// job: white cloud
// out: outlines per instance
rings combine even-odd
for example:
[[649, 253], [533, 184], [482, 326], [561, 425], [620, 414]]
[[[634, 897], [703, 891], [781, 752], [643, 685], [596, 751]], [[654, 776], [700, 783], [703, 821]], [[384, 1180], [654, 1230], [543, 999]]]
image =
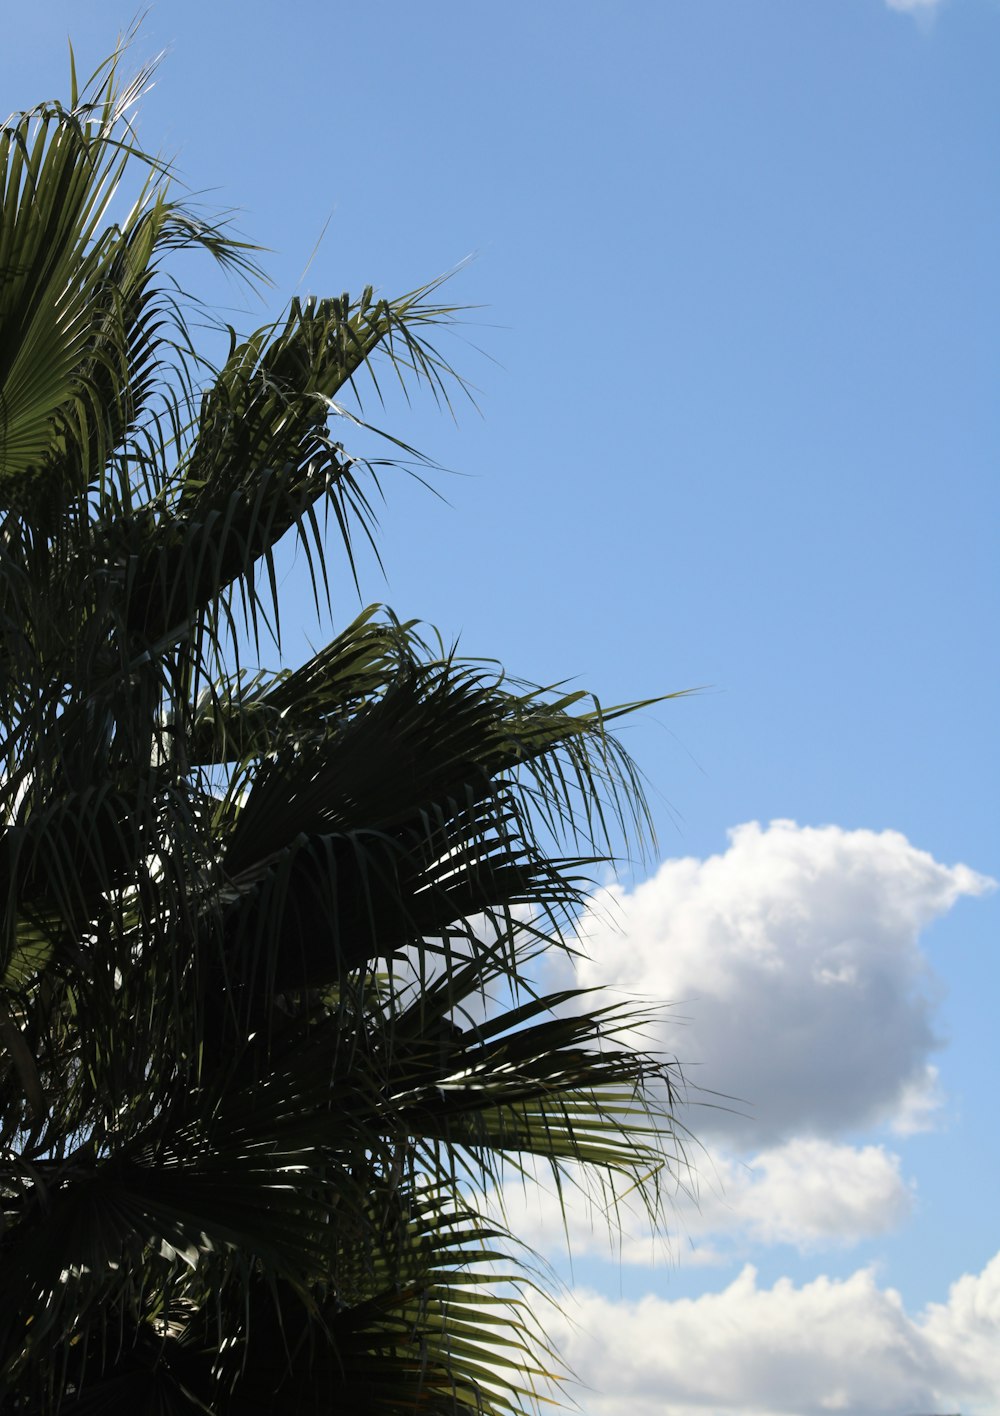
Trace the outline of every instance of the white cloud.
[[716, 1165], [717, 1181], [708, 1176], [711, 1192], [703, 1181], [697, 1211], [686, 1206], [681, 1215], [689, 1234], [729, 1235], [737, 1240], [759, 1244], [788, 1243], [802, 1250], [845, 1245], [894, 1229], [907, 1218], [913, 1205], [913, 1189], [901, 1178], [899, 1157], [874, 1144], [858, 1148], [818, 1139], [798, 1139], [762, 1153], [747, 1165], [731, 1160]]
[[923, 1076], [905, 1087], [901, 1095], [899, 1107], [892, 1120], [892, 1129], [895, 1134], [903, 1137], [933, 1130], [937, 1123], [939, 1113], [946, 1099], [940, 1085], [938, 1067], [928, 1065]]
[[578, 1292], [566, 1318], [554, 1318], [551, 1336], [586, 1389], [576, 1394], [584, 1416], [828, 1416], [832, 1411], [858, 1416], [899, 1416], [905, 1412], [956, 1411], [966, 1403], [976, 1403], [977, 1416], [1000, 1415], [1000, 1254], [979, 1275], [962, 1277], [952, 1288], [947, 1303], [931, 1305], [919, 1319], [909, 1317], [896, 1291], [879, 1287], [871, 1270], [864, 1269], [839, 1282], [823, 1276], [798, 1288], [785, 1278], [770, 1288], [758, 1288], [755, 1270], [749, 1266], [721, 1293], [671, 1302], [651, 1295], [636, 1302], [614, 1301], [588, 1291]]
[[723, 1109], [703, 1108], [686, 1118], [696, 1135], [723, 1137], [740, 1150], [758, 1149], [800, 1134], [833, 1135], [914, 1114], [915, 1100], [927, 1086], [929, 1056], [938, 1044], [931, 1021], [934, 982], [918, 944], [921, 932], [965, 895], [980, 895], [994, 883], [963, 865], [943, 866], [897, 832], [800, 827], [790, 821], [774, 821], [766, 829], [754, 822], [733, 829], [727, 851], [707, 859], [672, 859], [630, 893], [615, 884], [599, 892], [578, 931], [588, 958], [577, 963], [577, 980], [671, 1002], [658, 1044], [679, 1056], [691, 1083], [741, 1099], [752, 1120]]
[[686, 1265], [730, 1262], [753, 1247], [785, 1242], [805, 1251], [845, 1246], [894, 1229], [908, 1217], [913, 1203], [913, 1189], [901, 1178], [899, 1157], [873, 1145], [857, 1148], [817, 1139], [800, 1139], [761, 1153], [747, 1164], [729, 1156], [698, 1164], [698, 1175], [683, 1174], [667, 1214], [667, 1234], [654, 1234], [648, 1216], [634, 1197], [623, 1191], [587, 1194], [565, 1185], [561, 1197], [541, 1180], [535, 1185], [508, 1184], [503, 1191], [503, 1214], [511, 1229], [534, 1249], [555, 1260], [568, 1248], [572, 1257], [609, 1256], [631, 1266], [667, 1259]]
[[885, 0], [890, 9], [902, 12], [927, 12], [936, 8], [943, 0]]
[[992, 1416], [1000, 1410], [1000, 1253], [979, 1274], [963, 1276], [952, 1286], [947, 1303], [929, 1305], [924, 1328], [942, 1363], [962, 1373], [966, 1384], [964, 1388], [955, 1382], [955, 1390], [969, 1393], [972, 1400], [981, 1399], [985, 1404], [977, 1416]]

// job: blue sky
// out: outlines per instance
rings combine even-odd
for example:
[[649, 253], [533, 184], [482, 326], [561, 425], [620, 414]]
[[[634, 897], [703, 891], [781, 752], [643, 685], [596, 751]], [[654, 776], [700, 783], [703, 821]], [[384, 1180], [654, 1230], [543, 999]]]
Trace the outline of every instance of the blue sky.
[[[709, 0], [651, 3], [248, 3], [159, 0], [134, 47], [137, 61], [167, 49], [139, 127], [210, 206], [238, 207], [238, 226], [271, 250], [272, 297], [235, 320], [260, 322], [294, 291], [406, 290], [474, 255], [450, 287], [473, 310], [446, 352], [479, 390], [454, 423], [424, 403], [392, 402], [379, 418], [452, 471], [434, 478], [444, 502], [404, 479], [387, 486], [382, 548], [388, 579], [366, 564], [363, 592], [536, 680], [576, 678], [609, 703], [699, 686], [704, 692], [645, 712], [625, 733], [650, 782], [659, 841], [651, 857], [606, 884], [619, 933], [585, 921], [594, 977], [677, 1003], [662, 1039], [706, 1086], [747, 1097], [747, 1117], [690, 1109], [701, 1210], [681, 1198], [666, 1258], [651, 1268], [641, 1241], [603, 1258], [579, 1215], [571, 1282], [579, 1327], [564, 1332], [587, 1416], [800, 1416], [819, 1411], [1000, 1413], [1000, 1250], [995, 1029], [998, 847], [996, 486], [1000, 304], [1000, 5], [994, 0]], [[85, 69], [109, 51], [133, 4], [50, 1], [11, 18], [0, 60], [0, 109], [66, 92], [68, 34]], [[560, 1242], [543, 1200], [522, 1222], [558, 1263]], [[206, 299], [247, 309], [241, 290], [190, 271]], [[316, 637], [294, 567], [287, 583], [306, 635]], [[339, 578], [340, 616], [358, 608], [348, 579]]]

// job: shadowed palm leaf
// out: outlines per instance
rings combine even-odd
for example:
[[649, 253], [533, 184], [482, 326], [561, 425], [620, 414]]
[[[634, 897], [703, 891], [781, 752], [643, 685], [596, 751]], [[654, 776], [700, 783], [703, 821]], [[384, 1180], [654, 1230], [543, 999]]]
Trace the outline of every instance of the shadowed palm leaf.
[[[444, 396], [450, 371], [426, 338], [451, 313], [430, 288], [391, 302], [372, 295], [293, 303], [285, 319], [240, 340], [214, 373], [196, 355], [161, 262], [185, 245], [253, 275], [251, 251], [171, 198], [163, 171], [134, 146], [126, 116], [145, 80], [120, 91], [115, 57], [80, 94], [13, 119], [0, 134], [0, 1031], [0, 1406], [19, 1413], [493, 1413], [520, 1412], [556, 1368], [524, 1294], [532, 1272], [485, 1206], [485, 1192], [535, 1156], [562, 1177], [631, 1178], [658, 1213], [658, 1176], [670, 1159], [672, 1074], [628, 1043], [642, 1017], [579, 992], [536, 993], [539, 955], [562, 945], [611, 836], [644, 831], [646, 817], [634, 768], [607, 728], [621, 710], [509, 680], [496, 665], [457, 661], [385, 611], [367, 610], [302, 667], [271, 672], [241, 666], [265, 622], [279, 632], [274, 547], [289, 532], [306, 548], [318, 605], [327, 593], [325, 524], [351, 563], [353, 537], [372, 534], [373, 463], [349, 455], [334, 429], [359, 429], [340, 401], [375, 360]], [[146, 178], [130, 211], [115, 221], [123, 178], [137, 166]]]

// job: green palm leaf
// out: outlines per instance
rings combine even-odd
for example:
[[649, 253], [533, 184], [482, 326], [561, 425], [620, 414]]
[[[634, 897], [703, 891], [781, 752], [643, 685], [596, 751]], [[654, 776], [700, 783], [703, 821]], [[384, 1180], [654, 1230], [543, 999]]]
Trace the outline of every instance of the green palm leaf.
[[633, 1187], [659, 1223], [665, 1175], [684, 1162], [675, 1070], [634, 1043], [644, 1011], [571, 990], [540, 992], [541, 956], [570, 942], [577, 913], [616, 840], [641, 842], [649, 826], [638, 772], [610, 729], [621, 714], [578, 692], [522, 684], [493, 663], [462, 661], [390, 611], [367, 609], [301, 667], [252, 668], [267, 626], [281, 653], [274, 547], [289, 532], [306, 548], [317, 606], [328, 604], [327, 558], [374, 534], [380, 465], [418, 454], [390, 435], [380, 462], [351, 454], [341, 435], [372, 437], [356, 400], [358, 378], [383, 371], [446, 402], [454, 376], [431, 341], [455, 313], [432, 284], [394, 301], [373, 294], [294, 302], [279, 321], [232, 340], [219, 369], [201, 359], [167, 269], [172, 252], [189, 246], [254, 279], [250, 249], [176, 200], [163, 167], [136, 148], [127, 116], [146, 79], [122, 89], [117, 54], [68, 105], [45, 104], [0, 129], [0, 1240], [0, 1407], [23, 1414], [355, 1412], [516, 1416], [560, 1374], [535, 1318], [530, 1260], [491, 1215], [487, 1192], [542, 1162], [560, 1186]]

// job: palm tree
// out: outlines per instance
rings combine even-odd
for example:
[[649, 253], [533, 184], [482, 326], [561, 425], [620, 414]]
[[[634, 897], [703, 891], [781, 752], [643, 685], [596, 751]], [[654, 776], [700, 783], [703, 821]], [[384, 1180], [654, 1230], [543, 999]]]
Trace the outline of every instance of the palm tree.
[[[256, 666], [269, 633], [281, 654], [274, 549], [288, 532], [306, 552], [318, 605], [327, 594], [326, 555], [375, 530], [370, 500], [380, 466], [349, 455], [336, 430], [359, 424], [338, 401], [379, 357], [402, 378], [445, 396], [451, 372], [429, 339], [453, 314], [431, 286], [401, 298], [294, 300], [282, 321], [238, 338], [215, 369], [193, 348], [190, 309], [166, 273], [172, 252], [193, 248], [254, 279], [253, 251], [176, 200], [163, 167], [139, 150], [127, 117], [147, 78], [121, 87], [118, 53], [70, 98], [12, 118], [0, 134], [0, 1141], [0, 1408], [17, 1413], [507, 1413], [522, 1410], [556, 1364], [534, 1315], [530, 1265], [488, 1201], [510, 1174], [547, 1164], [557, 1184], [634, 1184], [655, 1213], [671, 1141], [672, 1071], [629, 1043], [638, 1015], [601, 997], [536, 991], [539, 955], [564, 943], [610, 835], [647, 826], [636, 774], [596, 700], [520, 684], [489, 663], [462, 661], [387, 611], [367, 609], [304, 665], [268, 672]], [[127, 176], [143, 175], [131, 209], [114, 221]]]

